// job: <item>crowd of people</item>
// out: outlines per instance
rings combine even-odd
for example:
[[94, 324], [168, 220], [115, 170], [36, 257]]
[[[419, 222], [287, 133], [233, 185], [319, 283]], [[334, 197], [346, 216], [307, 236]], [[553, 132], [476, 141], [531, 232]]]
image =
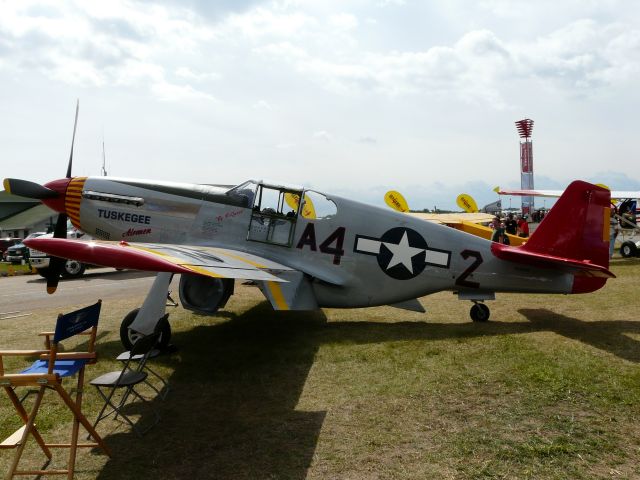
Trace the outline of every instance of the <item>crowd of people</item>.
[[529, 238], [529, 227], [528, 222], [525, 216], [519, 214], [515, 219], [513, 213], [508, 213], [508, 215], [504, 218], [498, 215], [496, 215], [490, 225], [493, 231], [492, 237], [492, 241], [502, 243], [509, 244], [508, 238], [505, 234], [516, 235], [523, 238]]

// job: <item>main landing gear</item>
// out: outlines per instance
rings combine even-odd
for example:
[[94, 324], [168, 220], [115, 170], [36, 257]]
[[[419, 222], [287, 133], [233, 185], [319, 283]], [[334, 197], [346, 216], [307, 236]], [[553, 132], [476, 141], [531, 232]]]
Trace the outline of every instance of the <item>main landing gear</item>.
[[161, 334], [159, 341], [158, 348], [162, 350], [166, 349], [170, 346], [171, 332], [171, 327], [167, 319], [168, 315], [165, 315], [166, 306], [177, 306], [177, 302], [172, 299], [170, 294], [169, 287], [173, 274], [169, 272], [159, 272], [156, 277], [145, 299], [141, 308], [134, 309], [127, 314], [121, 322], [120, 331], [121, 343], [129, 351], [138, 338], [149, 334], [158, 330]]
[[475, 301], [470, 310], [470, 315], [471, 319], [475, 322], [485, 322], [489, 320], [490, 314], [490, 309], [486, 304]]
[[[135, 342], [143, 335], [132, 329], [130, 327], [141, 308], [136, 308], [128, 313], [121, 322], [120, 329], [120, 338], [123, 345], [126, 350], [130, 350]], [[164, 319], [155, 327], [161, 332], [157, 347], [160, 350], [164, 350], [168, 348], [172, 334], [170, 325], [167, 319]]]

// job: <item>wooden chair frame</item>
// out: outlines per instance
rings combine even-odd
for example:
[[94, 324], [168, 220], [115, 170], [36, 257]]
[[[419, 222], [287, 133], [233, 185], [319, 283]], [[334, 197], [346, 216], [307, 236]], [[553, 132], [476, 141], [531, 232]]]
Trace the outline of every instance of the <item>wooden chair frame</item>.
[[[17, 448], [6, 478], [10, 479], [17, 475], [66, 475], [70, 480], [74, 476], [77, 448], [101, 448], [107, 455], [112, 456], [109, 449], [82, 412], [83, 389], [85, 372], [85, 365], [97, 363], [95, 344], [97, 324], [85, 331], [73, 334], [89, 335], [87, 352], [58, 352], [58, 344], [55, 340], [54, 332], [44, 332], [39, 335], [45, 337], [45, 350], [10, 350], [0, 351], [0, 384], [5, 390], [24, 425], [0, 444], [0, 449]], [[47, 443], [34, 424], [46, 390], [56, 391], [63, 402], [74, 415], [70, 443]], [[48, 460], [45, 467], [52, 458], [51, 448], [69, 448], [69, 457], [67, 469], [40, 469], [18, 470], [19, 463], [30, 435], [34, 438]], [[48, 363], [46, 372], [5, 374], [2, 358], [7, 356], [38, 357]], [[81, 361], [75, 373], [77, 377], [75, 400], [62, 385], [62, 379], [73, 374], [61, 374], [55, 371], [64, 360]], [[17, 387], [38, 387], [37, 393], [33, 406], [28, 414], [15, 392]], [[92, 443], [78, 443], [80, 423], [84, 426], [93, 441]], [[97, 307], [99, 312], [100, 301], [95, 305], [86, 308]], [[65, 315], [60, 314], [58, 318], [58, 323]], [[82, 309], [67, 315], [72, 315], [86, 309]]]

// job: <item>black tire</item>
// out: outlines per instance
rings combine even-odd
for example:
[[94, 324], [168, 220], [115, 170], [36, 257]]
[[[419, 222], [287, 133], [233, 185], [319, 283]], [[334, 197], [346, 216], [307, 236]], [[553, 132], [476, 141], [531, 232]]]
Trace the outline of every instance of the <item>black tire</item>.
[[62, 276], [66, 278], [75, 278], [79, 277], [83, 275], [85, 271], [85, 265], [82, 263], [75, 260], [66, 260], [62, 273]]
[[[120, 330], [120, 334], [121, 342], [126, 350], [131, 350], [133, 344], [140, 336], [140, 334], [134, 332], [129, 328], [135, 319], [139, 311], [139, 307], [129, 312], [124, 318], [121, 323]], [[158, 347], [161, 350], [167, 349], [171, 338], [171, 328], [169, 323], [167, 320], [163, 320], [159, 327], [161, 332]]]
[[635, 243], [631, 241], [626, 241], [621, 245], [620, 249], [620, 253], [622, 257], [627, 258], [632, 257], [637, 255], [638, 251]]
[[470, 316], [473, 321], [478, 322], [485, 322], [489, 320], [490, 315], [490, 311], [489, 307], [484, 304], [480, 303], [476, 303], [471, 307], [470, 312]]

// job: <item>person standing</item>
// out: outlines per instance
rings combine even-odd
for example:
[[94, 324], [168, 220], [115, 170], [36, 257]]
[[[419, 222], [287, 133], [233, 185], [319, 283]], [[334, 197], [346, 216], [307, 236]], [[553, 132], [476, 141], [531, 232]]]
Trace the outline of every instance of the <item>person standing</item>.
[[504, 243], [504, 239], [505, 227], [499, 216], [495, 216], [493, 220], [490, 225], [493, 230], [491, 241], [499, 243]]
[[616, 216], [616, 212], [615, 207], [612, 206], [610, 209], [610, 235], [609, 256], [610, 260], [614, 254], [614, 249], [615, 241], [620, 231], [620, 225], [618, 220]]
[[517, 222], [514, 218], [513, 213], [509, 213], [506, 222], [505, 220], [505, 225], [506, 233], [512, 235], [516, 235], [517, 231], [517, 226], [518, 226]]
[[529, 228], [528, 223], [525, 218], [524, 216], [520, 215], [518, 217], [517, 224], [517, 228], [518, 236], [524, 238], [528, 238], [529, 236]]

